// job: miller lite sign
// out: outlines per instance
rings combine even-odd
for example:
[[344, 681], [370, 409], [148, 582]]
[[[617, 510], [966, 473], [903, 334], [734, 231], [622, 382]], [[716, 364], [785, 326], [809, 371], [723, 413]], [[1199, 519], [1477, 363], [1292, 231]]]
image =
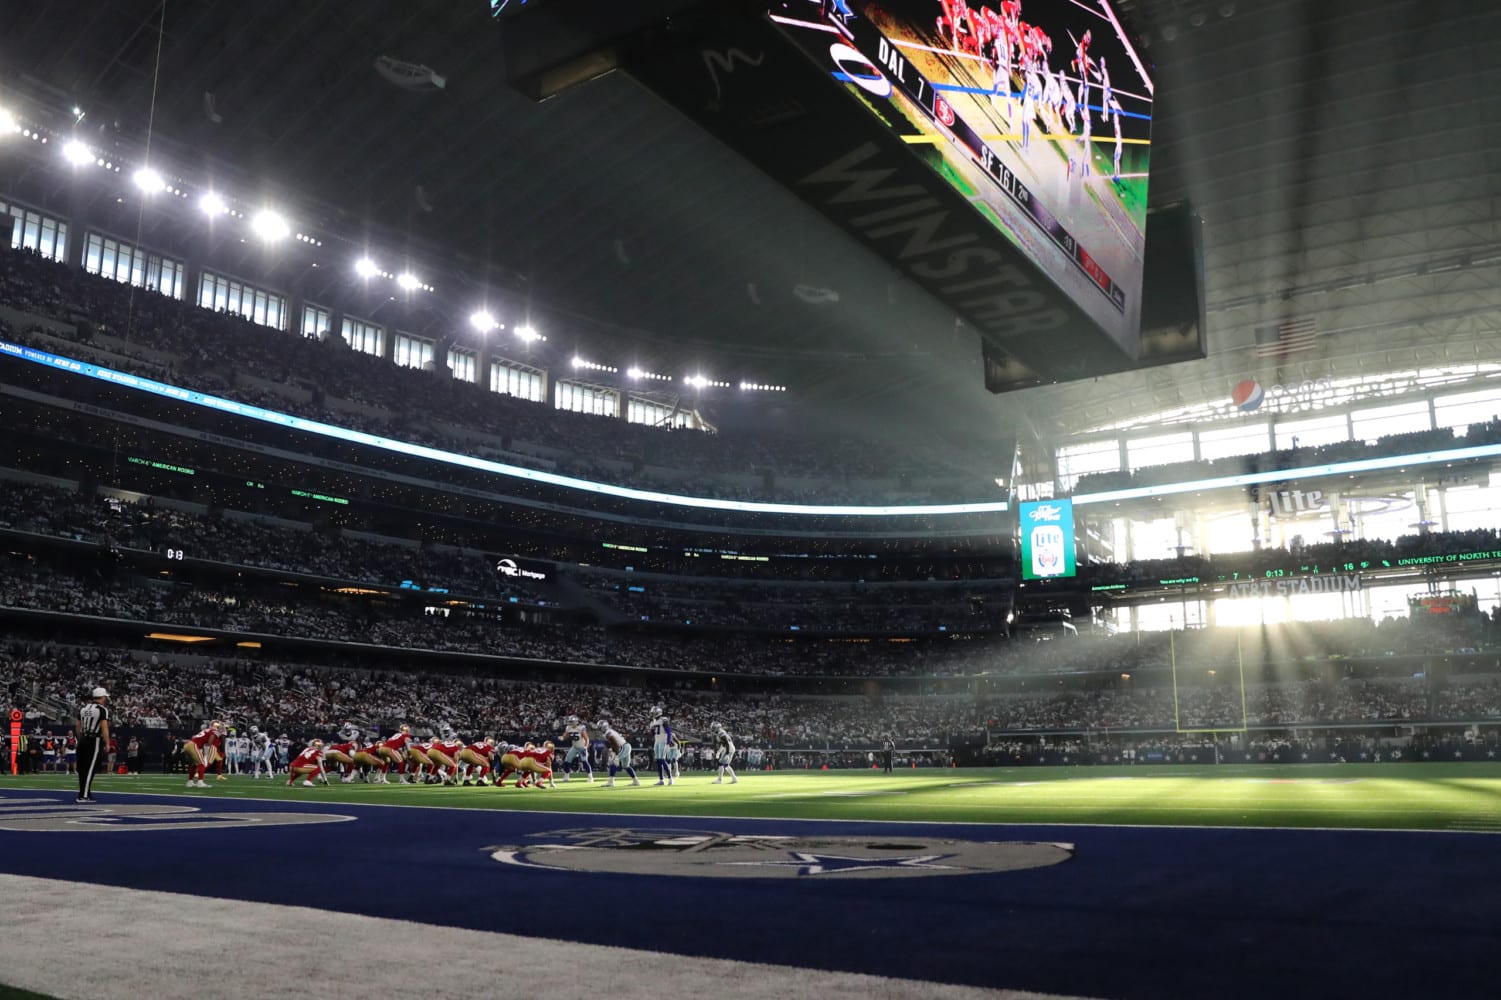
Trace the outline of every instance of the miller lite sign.
[[1021, 538], [1022, 575], [1024, 580], [1041, 580], [1075, 576], [1076, 570], [1072, 502], [1069, 498], [1021, 503], [1018, 508]]

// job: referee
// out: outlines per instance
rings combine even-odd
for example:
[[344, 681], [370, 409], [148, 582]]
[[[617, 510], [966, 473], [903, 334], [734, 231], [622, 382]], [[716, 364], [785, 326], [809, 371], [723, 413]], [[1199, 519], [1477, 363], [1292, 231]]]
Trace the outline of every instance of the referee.
[[77, 770], [79, 778], [79, 793], [76, 803], [92, 803], [97, 801], [92, 794], [92, 783], [97, 769], [105, 755], [105, 749], [110, 738], [110, 713], [105, 703], [108, 698], [107, 689], [98, 686], [92, 690], [92, 701], [81, 707], [76, 727], [78, 741], [77, 756]]

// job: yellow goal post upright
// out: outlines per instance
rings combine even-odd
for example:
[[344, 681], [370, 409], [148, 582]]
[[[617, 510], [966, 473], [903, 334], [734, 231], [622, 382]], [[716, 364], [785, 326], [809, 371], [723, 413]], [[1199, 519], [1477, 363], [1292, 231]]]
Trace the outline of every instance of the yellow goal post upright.
[[[1176, 630], [1170, 632], [1170, 662], [1172, 674], [1175, 732], [1179, 734], [1212, 734], [1218, 743], [1217, 736], [1221, 733], [1240, 733], [1243, 741], [1247, 730], [1247, 704], [1242, 639], [1238, 630], [1236, 637], [1236, 649], [1241, 718], [1238, 725], [1218, 725], [1210, 727], [1183, 727], [1179, 693], [1178, 664], [1176, 654]], [[1215, 757], [1218, 761], [1218, 749]]]

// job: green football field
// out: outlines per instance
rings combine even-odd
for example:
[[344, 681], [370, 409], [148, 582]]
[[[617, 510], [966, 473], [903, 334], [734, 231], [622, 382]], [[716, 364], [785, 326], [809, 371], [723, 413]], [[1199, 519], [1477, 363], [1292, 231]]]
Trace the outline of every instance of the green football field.
[[[270, 799], [322, 803], [353, 803], [678, 816], [993, 823], [1172, 825], [1434, 830], [1501, 833], [1501, 763], [1395, 763], [1350, 765], [1086, 767], [906, 770], [888, 776], [876, 771], [790, 771], [744, 773], [737, 785], [714, 785], [710, 774], [688, 773], [673, 787], [617, 785], [614, 789], [576, 779], [549, 790], [348, 784], [287, 788], [285, 781], [233, 776], [205, 790], [188, 790], [177, 776], [101, 777], [95, 793], [105, 803], [119, 793], [171, 794], [199, 800]], [[49, 776], [0, 778], [0, 797], [9, 788], [76, 790], [75, 778]]]

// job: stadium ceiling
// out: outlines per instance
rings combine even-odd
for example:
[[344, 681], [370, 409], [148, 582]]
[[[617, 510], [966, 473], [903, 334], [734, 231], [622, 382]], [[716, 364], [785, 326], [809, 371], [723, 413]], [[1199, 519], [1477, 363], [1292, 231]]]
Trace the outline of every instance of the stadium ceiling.
[[[484, 0], [168, 0], [36, 0], [0, 7], [0, 88], [87, 112], [78, 128], [114, 130], [138, 142], [154, 119], [154, 141], [187, 169], [239, 175], [318, 206], [326, 229], [426, 255], [441, 247], [478, 281], [519, 291], [567, 324], [583, 350], [628, 337], [642, 368], [694, 354], [737, 357], [764, 379], [818, 387], [841, 405], [920, 396], [949, 425], [1028, 426], [1046, 441], [1139, 414], [1221, 398], [1242, 378], [1271, 383], [1501, 357], [1500, 62], [1501, 6], [1404, 0], [1126, 0], [1121, 4], [1158, 68], [1151, 201], [1191, 200], [1204, 218], [1210, 359], [1081, 384], [1039, 388], [992, 400], [982, 392], [977, 342], [945, 310], [812, 211], [627, 78], [610, 75], [540, 105], [506, 85], [499, 33]], [[1257, 332], [1307, 320], [1317, 332], [1307, 349], [1278, 359], [1258, 356]], [[375, 70], [379, 56], [432, 68], [443, 87], [408, 91]]]

